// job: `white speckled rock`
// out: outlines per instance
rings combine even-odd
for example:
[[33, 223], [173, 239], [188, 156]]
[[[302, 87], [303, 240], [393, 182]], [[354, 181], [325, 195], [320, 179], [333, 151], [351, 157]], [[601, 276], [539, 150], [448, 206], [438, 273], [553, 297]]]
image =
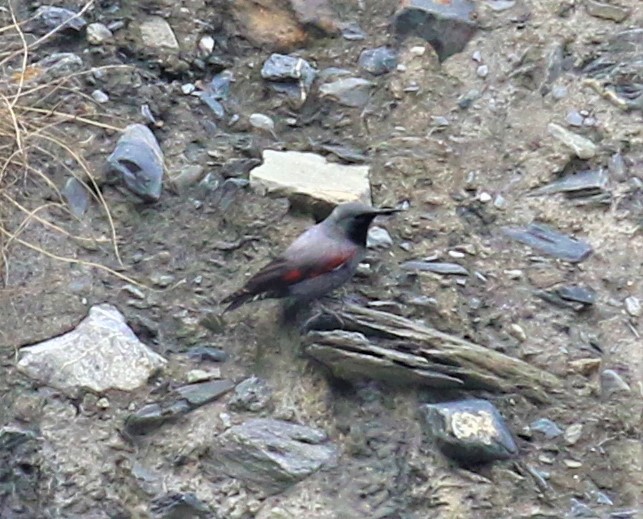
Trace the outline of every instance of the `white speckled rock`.
[[18, 369], [30, 377], [73, 396], [81, 389], [89, 389], [96, 392], [100, 392], [110, 389], [133, 390], [146, 383], [149, 377], [164, 367], [167, 362], [164, 358], [151, 350], [141, 342], [127, 325], [124, 317], [113, 305], [104, 304], [92, 307], [87, 317], [73, 330], [65, 334], [22, 349]]

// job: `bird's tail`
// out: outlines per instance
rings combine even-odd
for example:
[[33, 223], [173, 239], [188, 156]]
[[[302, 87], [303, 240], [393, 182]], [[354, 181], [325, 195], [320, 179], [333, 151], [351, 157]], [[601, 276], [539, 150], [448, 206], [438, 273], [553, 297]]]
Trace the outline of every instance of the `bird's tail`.
[[252, 294], [245, 290], [240, 290], [224, 298], [221, 302], [221, 304], [228, 304], [224, 310], [223, 310], [222, 314], [236, 309], [238, 308], [247, 302], [251, 301], [254, 297]]

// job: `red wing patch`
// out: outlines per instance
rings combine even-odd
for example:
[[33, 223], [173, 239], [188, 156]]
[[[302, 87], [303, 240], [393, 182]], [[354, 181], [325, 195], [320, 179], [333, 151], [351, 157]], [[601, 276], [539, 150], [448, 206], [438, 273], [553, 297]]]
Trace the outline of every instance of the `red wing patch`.
[[351, 251], [352, 252], [337, 255], [332, 258], [319, 268], [310, 272], [310, 278], [316, 277], [325, 273], [330, 272], [342, 266], [348, 261], [353, 258], [355, 252]]
[[298, 269], [294, 269], [289, 271], [288, 271], [281, 276], [283, 281], [287, 282], [288, 283], [295, 283], [300, 280], [303, 276], [302, 271]]

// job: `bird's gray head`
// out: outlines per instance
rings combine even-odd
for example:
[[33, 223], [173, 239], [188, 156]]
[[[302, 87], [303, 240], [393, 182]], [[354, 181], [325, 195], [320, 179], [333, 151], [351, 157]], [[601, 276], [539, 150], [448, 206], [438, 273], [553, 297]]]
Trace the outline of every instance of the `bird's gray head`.
[[375, 217], [379, 215], [383, 215], [392, 214], [399, 211], [398, 209], [388, 208], [384, 208], [380, 209], [371, 207], [359, 202], [349, 202], [337, 206], [323, 223], [341, 231], [348, 239], [361, 246], [366, 246], [366, 240], [369, 226]]

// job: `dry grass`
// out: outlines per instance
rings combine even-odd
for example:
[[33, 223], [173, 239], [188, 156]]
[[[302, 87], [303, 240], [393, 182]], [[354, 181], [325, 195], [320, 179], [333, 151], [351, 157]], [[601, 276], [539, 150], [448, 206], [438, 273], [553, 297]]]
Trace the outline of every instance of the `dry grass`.
[[[118, 132], [123, 129], [110, 123], [113, 118], [97, 109], [96, 104], [79, 90], [79, 77], [93, 71], [84, 71], [59, 77], [52, 78], [34, 62], [33, 51], [46, 43], [59, 31], [60, 27], [29, 43], [23, 28], [32, 20], [19, 21], [9, 2], [9, 7], [0, 11], [0, 19], [4, 18], [4, 26], [0, 28], [0, 132], [0, 280], [5, 287], [9, 284], [11, 248], [17, 246], [27, 247], [55, 260], [81, 264], [103, 270], [129, 282], [139, 284], [132, 279], [106, 266], [79, 258], [62, 256], [29, 241], [25, 236], [25, 229], [35, 225], [43, 227], [43, 232], [56, 233], [75, 240], [96, 243], [109, 243], [116, 261], [122, 266], [118, 245], [118, 234], [108, 205], [99, 188], [96, 175], [83, 156], [81, 143], [70, 143], [67, 136], [79, 135], [80, 126]], [[93, 236], [90, 229], [85, 229], [80, 236], [65, 228], [65, 222], [73, 221], [75, 217], [66, 204], [57, 185], [43, 171], [54, 166], [64, 171], [67, 178], [74, 177], [82, 183], [102, 210], [109, 224], [110, 237]], [[41, 192], [48, 192], [47, 201], [34, 208], [20, 198], [20, 192], [37, 185]], [[57, 220], [51, 215], [63, 211], [70, 217]], [[90, 0], [77, 15], [82, 16], [94, 3]]]

